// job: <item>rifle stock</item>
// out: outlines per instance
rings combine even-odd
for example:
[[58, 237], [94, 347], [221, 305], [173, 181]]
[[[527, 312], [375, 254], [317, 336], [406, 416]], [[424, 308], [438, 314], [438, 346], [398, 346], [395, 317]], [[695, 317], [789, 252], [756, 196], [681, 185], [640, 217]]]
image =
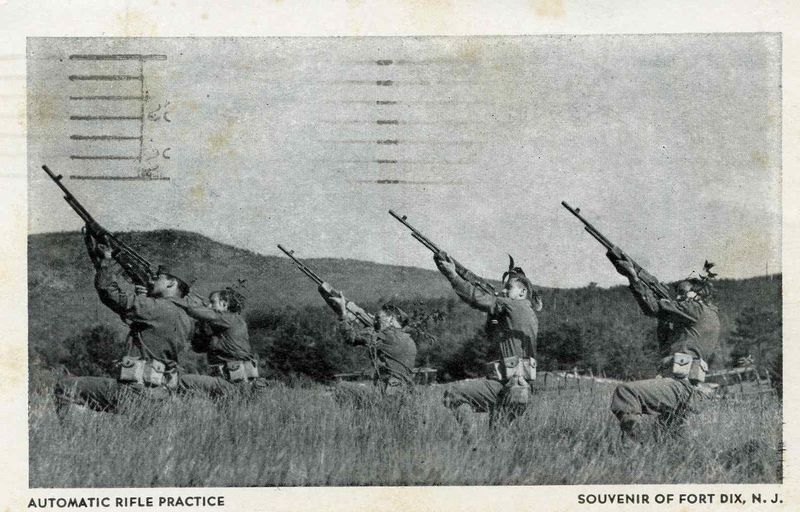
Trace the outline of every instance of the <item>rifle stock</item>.
[[[488, 282], [477, 276], [461, 264], [450, 255], [450, 259], [454, 264], [456, 268], [456, 273], [463, 279], [485, 292], [493, 295], [497, 295], [495, 288]], [[392, 210], [389, 210], [389, 214], [410, 230], [413, 238], [420, 242], [424, 246], [436, 255], [443, 252], [438, 246], [410, 224], [407, 220], [407, 216], [401, 216]]]
[[672, 300], [673, 298], [668, 288], [655, 277], [623, 252], [619, 247], [614, 244], [599, 231], [587, 220], [580, 213], [580, 208], [573, 208], [563, 200], [561, 204], [584, 224], [584, 229], [611, 253], [615, 259], [624, 259], [628, 261], [632, 264], [639, 279], [649, 287], [658, 298]]
[[[342, 294], [320, 278], [314, 271], [297, 258], [294, 254], [294, 250], [288, 250], [280, 244], [276, 246], [292, 260], [296, 267], [314, 282], [327, 296], [323, 298], [329, 306], [337, 312], [337, 309], [334, 302], [328, 299], [335, 296], [339, 298]], [[371, 327], [375, 325], [375, 318], [358, 305], [351, 301], [345, 301], [345, 307], [348, 319], [357, 320], [365, 327]]]

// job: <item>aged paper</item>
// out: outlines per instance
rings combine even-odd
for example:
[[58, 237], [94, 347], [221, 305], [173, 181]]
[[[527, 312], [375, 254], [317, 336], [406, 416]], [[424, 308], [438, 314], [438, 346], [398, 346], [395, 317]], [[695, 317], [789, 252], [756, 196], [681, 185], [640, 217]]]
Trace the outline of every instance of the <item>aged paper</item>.
[[[77, 231], [82, 224], [41, 169], [44, 163], [110, 231], [178, 230], [270, 257], [282, 242], [301, 255], [436, 270], [429, 255], [385, 212], [395, 208], [478, 274], [499, 280], [509, 251], [542, 289], [614, 287], [625, 283], [603, 258], [603, 251], [558, 204], [566, 199], [616, 242], [630, 250], [636, 261], [666, 282], [701, 272], [704, 257], [715, 261], [724, 279], [764, 279], [766, 289], [782, 289], [784, 368], [792, 368], [797, 355], [794, 268], [798, 31], [795, 6], [757, 1], [699, 7], [689, 1], [668, 6], [563, 2], [0, 3], [0, 180], [7, 243], [2, 248], [3, 318], [10, 332], [3, 346], [7, 509], [498, 510], [519, 506], [544, 510], [594, 509], [598, 500], [624, 499], [607, 510], [794, 509], [794, 404], [799, 390], [790, 371], [782, 386], [786, 402], [757, 414], [747, 407], [715, 413], [713, 429], [724, 433], [726, 413], [750, 412], [759, 422], [746, 449], [736, 449], [747, 436], [731, 438], [728, 459], [775, 448], [773, 441], [782, 436], [779, 470], [764, 470], [740, 478], [753, 484], [734, 483], [723, 463], [695, 472], [681, 457], [659, 460], [684, 471], [678, 485], [656, 485], [670, 471], [654, 472], [632, 452], [636, 472], [602, 474], [603, 461], [586, 454], [572, 470], [531, 468], [538, 453], [495, 440], [490, 430], [480, 440], [509, 450], [504, 460], [537, 478], [497, 465], [497, 452], [475, 448], [476, 455], [454, 451], [454, 465], [473, 465], [448, 472], [443, 455], [424, 451], [471, 449], [469, 442], [409, 440], [409, 451], [423, 456], [395, 471], [359, 472], [350, 453], [293, 456], [291, 447], [196, 469], [207, 459], [172, 456], [170, 450], [186, 450], [180, 439], [164, 444], [164, 470], [146, 470], [148, 462], [134, 454], [118, 454], [136, 462], [128, 478], [90, 469], [123, 467], [107, 459], [117, 455], [91, 432], [121, 428], [115, 415], [82, 423], [88, 441], [84, 457], [74, 456], [78, 440], [59, 424], [43, 391], [49, 382], [25, 367], [48, 371], [68, 358], [52, 347], [77, 334], [76, 319], [86, 314], [92, 325], [116, 320], [99, 306], [87, 261], [73, 262], [76, 237], [50, 239], [48, 233]], [[404, 274], [390, 279], [392, 290], [374, 290], [388, 279], [371, 275], [369, 285], [353, 284], [347, 297], [373, 304], [394, 294], [397, 299], [455, 297], [441, 282]], [[282, 286], [250, 292], [255, 304], [303, 306], [317, 300], [312, 284], [293, 269]], [[564, 427], [541, 430], [566, 451], [594, 451], [621, 461], [624, 453], [576, 439], [583, 435]], [[613, 382], [592, 397], [588, 421], [616, 436], [618, 425], [608, 409]], [[252, 285], [271, 271], [263, 267], [249, 275], [200, 276], [200, 294], [246, 276]], [[445, 430], [453, 427], [438, 407], [444, 385], [427, 387], [425, 412]], [[542, 326], [567, 325], [556, 321], [558, 304], [544, 304]], [[324, 422], [312, 412], [326, 410], [326, 398], [309, 398], [309, 422]], [[195, 256], [207, 265], [231, 254], [210, 251]], [[271, 391], [285, 401], [304, 399], [299, 390]], [[764, 426], [783, 420], [783, 432], [762, 438]], [[167, 232], [161, 238], [176, 247], [186, 241]], [[709, 443], [706, 458], [720, 458], [716, 443]]]

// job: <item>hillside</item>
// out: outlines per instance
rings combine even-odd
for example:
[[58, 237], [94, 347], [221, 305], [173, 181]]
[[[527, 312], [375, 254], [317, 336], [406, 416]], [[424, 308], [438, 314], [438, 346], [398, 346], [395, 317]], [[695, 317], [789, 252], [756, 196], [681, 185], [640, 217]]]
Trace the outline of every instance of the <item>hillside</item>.
[[[129, 232], [121, 236], [153, 263], [168, 261], [174, 254], [192, 265], [199, 279], [194, 289], [201, 295], [245, 278], [249, 289], [248, 318], [254, 348], [280, 372], [328, 375], [335, 371], [350, 370], [355, 363], [349, 349], [338, 346], [333, 328], [333, 315], [326, 310], [311, 281], [294, 267], [289, 258], [263, 255], [219, 243], [194, 233], [177, 231]], [[539, 355], [542, 367], [574, 365], [623, 376], [647, 375], [653, 371], [655, 321], [642, 315], [629, 291], [623, 285], [607, 289], [591, 286], [575, 289], [542, 289], [544, 308], [540, 315]], [[333, 259], [308, 259], [306, 263], [351, 298], [368, 307], [390, 297], [412, 308], [446, 310], [446, 319], [434, 328], [437, 344], [421, 344], [417, 362], [438, 367], [451, 376], [468, 376], [486, 354], [482, 335], [476, 334], [483, 322], [483, 315], [458, 301], [445, 279], [434, 270], [383, 265], [361, 261]], [[48, 361], [63, 359], [53, 351], [67, 338], [86, 335], [86, 328], [103, 323], [120, 334], [125, 326], [99, 302], [93, 287], [93, 270], [78, 232], [29, 235], [29, 337], [32, 357], [41, 347], [50, 354]], [[716, 299], [723, 326], [723, 343], [730, 338], [738, 316], [748, 308], [756, 314], [752, 322], [755, 335], [764, 334], [780, 341], [781, 281], [780, 275], [740, 280], [719, 280], [716, 284]], [[719, 362], [727, 362], [731, 346], [724, 346]], [[312, 365], [325, 361], [324, 371]]]
[[[119, 236], [154, 264], [179, 258], [190, 265], [198, 278], [193, 289], [204, 296], [213, 290], [235, 283], [237, 279], [247, 279], [250, 310], [288, 306], [317, 305], [321, 303], [314, 284], [286, 257], [266, 256], [232, 246], [221, 244], [201, 235], [189, 232], [166, 230], [162, 231], [123, 233]], [[93, 287], [94, 273], [79, 232], [64, 232], [28, 236], [30, 340], [59, 339], [74, 332], [66, 326], [81, 326], [91, 322], [116, 320], [99, 302]], [[364, 303], [373, 303], [389, 297], [400, 299], [447, 297], [451, 292], [447, 282], [434, 270], [383, 265], [361, 261], [337, 259], [303, 259], [305, 263], [338, 289], [345, 290], [349, 298]]]

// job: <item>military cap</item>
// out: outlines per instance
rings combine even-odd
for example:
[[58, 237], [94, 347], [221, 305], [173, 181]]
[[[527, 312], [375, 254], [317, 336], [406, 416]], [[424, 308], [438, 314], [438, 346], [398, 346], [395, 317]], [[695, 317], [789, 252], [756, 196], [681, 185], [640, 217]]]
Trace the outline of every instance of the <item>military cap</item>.
[[193, 269], [192, 269], [186, 265], [179, 262], [172, 263], [164, 264], [159, 265], [157, 272], [159, 274], [166, 274], [180, 280], [189, 287], [193, 285], [196, 279]]

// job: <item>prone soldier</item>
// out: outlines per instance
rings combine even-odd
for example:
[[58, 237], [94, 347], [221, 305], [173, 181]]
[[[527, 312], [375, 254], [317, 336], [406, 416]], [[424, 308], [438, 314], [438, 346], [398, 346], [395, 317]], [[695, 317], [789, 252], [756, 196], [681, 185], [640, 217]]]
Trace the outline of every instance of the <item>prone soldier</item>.
[[197, 352], [206, 352], [209, 369], [209, 375], [181, 374], [179, 382], [179, 391], [188, 394], [203, 394], [214, 398], [241, 392], [266, 388], [266, 381], [258, 375], [257, 359], [253, 353], [249, 340], [248, 328], [242, 313], [246, 298], [242, 292], [232, 287], [212, 292], [209, 296], [209, 306], [203, 305], [178, 304], [189, 316], [199, 322], [197, 334], [192, 341], [192, 348]]
[[118, 270], [109, 247], [97, 241], [85, 229], [84, 236], [90, 257], [96, 269], [95, 286], [101, 302], [121, 317], [130, 327], [127, 354], [122, 358], [117, 378], [108, 378], [84, 376], [61, 378], [55, 389], [57, 411], [62, 419], [72, 404], [87, 406], [98, 411], [116, 411], [123, 393], [131, 393], [157, 400], [167, 399], [178, 384], [177, 368], [179, 355], [191, 341], [196, 323], [183, 310], [193, 279], [189, 271], [178, 266], [159, 266], [154, 279], [145, 287], [137, 286], [134, 293], [122, 289], [117, 281]]
[[611, 410], [619, 421], [622, 434], [626, 440], [640, 441], [642, 436], [641, 422], [643, 415], [656, 415], [661, 426], [675, 429], [682, 425], [688, 413], [692, 411], [697, 401], [705, 396], [700, 387], [719, 347], [720, 323], [718, 309], [712, 302], [712, 287], [709, 281], [715, 274], [710, 271], [713, 264], [706, 262], [703, 274], [680, 281], [675, 285], [676, 299], [659, 297], [639, 277], [634, 265], [624, 255], [620, 258], [609, 251], [608, 256], [619, 273], [628, 279], [630, 289], [644, 314], [658, 319], [657, 333], [663, 357], [661, 364], [666, 377], [620, 384], [614, 391], [611, 404]]

